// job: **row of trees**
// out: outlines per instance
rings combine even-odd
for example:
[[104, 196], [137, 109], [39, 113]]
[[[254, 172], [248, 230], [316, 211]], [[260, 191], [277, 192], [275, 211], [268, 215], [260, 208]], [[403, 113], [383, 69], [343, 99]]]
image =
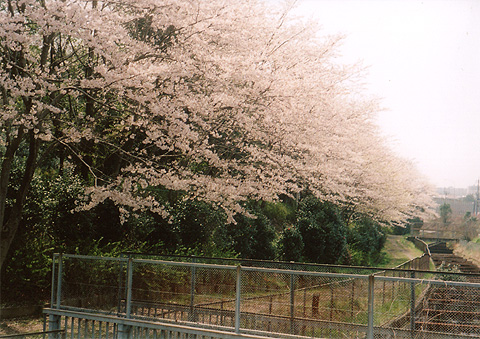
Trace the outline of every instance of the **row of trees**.
[[399, 220], [419, 212], [429, 201], [425, 184], [417, 175], [411, 164], [395, 156], [386, 146], [374, 123], [374, 117], [379, 108], [377, 101], [366, 96], [361, 89], [362, 69], [357, 66], [339, 65], [335, 59], [341, 36], [320, 36], [315, 24], [288, 19], [289, 5], [278, 11], [257, 0], [220, 1], [164, 0], [160, 3], [149, 0], [126, 0], [119, 2], [92, 0], [8, 0], [0, 3], [0, 228], [0, 266], [4, 263], [25, 212], [25, 203], [31, 199], [29, 191], [36, 174], [56, 176], [71, 172], [83, 181], [75, 199], [74, 210], [89, 210], [109, 200], [118, 206], [123, 221], [132, 213], [154, 214], [172, 223], [172, 196], [180, 195], [184, 203], [203, 202], [215, 210], [223, 210], [230, 224], [239, 213], [247, 214], [246, 201], [275, 201], [307, 191], [318, 199], [379, 220]]

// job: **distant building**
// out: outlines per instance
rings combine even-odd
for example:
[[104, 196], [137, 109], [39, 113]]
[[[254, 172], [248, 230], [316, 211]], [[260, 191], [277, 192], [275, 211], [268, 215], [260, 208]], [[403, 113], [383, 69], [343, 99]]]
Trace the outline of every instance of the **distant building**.
[[472, 185], [474, 186], [469, 186], [467, 189], [467, 195], [471, 195], [476, 196], [478, 193], [478, 189], [479, 189], [478, 185]]
[[438, 196], [456, 199], [457, 198], [465, 197], [469, 193], [469, 189], [464, 188], [448, 187], [437, 187], [436, 191], [437, 191]]

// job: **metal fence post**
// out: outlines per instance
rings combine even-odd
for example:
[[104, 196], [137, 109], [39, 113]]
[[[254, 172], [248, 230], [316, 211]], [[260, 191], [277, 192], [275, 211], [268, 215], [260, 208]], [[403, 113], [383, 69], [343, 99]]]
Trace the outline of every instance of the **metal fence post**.
[[369, 276], [368, 281], [368, 316], [367, 335], [367, 339], [373, 339], [374, 337], [373, 333], [374, 315], [374, 276], [373, 274]]
[[[126, 298], [126, 292], [124, 286], [123, 272], [124, 270], [124, 261], [122, 260], [119, 265], [118, 282], [118, 299], [117, 312], [120, 313], [122, 312], [122, 302], [124, 295]], [[126, 256], [122, 253], [119, 257], [123, 259]]]
[[290, 330], [291, 334], [295, 334], [294, 318], [295, 316], [294, 312], [295, 298], [295, 275], [292, 273], [290, 276]]
[[129, 339], [130, 337], [130, 326], [125, 325], [121, 323], [119, 323], [118, 326], [118, 334], [117, 338], [120, 339]]
[[63, 261], [62, 254], [59, 254], [58, 259], [58, 267], [57, 286], [56, 304], [56, 308], [59, 309], [61, 304], [62, 281], [63, 269]]
[[[133, 258], [129, 256], [127, 266], [127, 281], [126, 286], [127, 290], [125, 310], [125, 315], [127, 319], [131, 317], [131, 313], [132, 307], [131, 303], [132, 299], [132, 293], [133, 271]], [[130, 333], [131, 329], [130, 326], [119, 323], [118, 326], [118, 339], [127, 339], [130, 337]]]
[[354, 308], [355, 292], [355, 279], [352, 279], [352, 285], [351, 302], [351, 318], [353, 322], [354, 312]]
[[241, 314], [240, 316], [241, 306], [241, 265], [237, 265], [236, 276], [236, 291], [235, 312], [235, 331], [236, 333], [240, 333], [240, 322]]
[[131, 311], [132, 291], [133, 270], [133, 259], [129, 257], [128, 261], [127, 272], [127, 288], [126, 309], [126, 318], [130, 318], [131, 316]]
[[50, 307], [52, 307], [53, 308], [56, 303], [55, 296], [56, 286], [55, 282], [56, 274], [56, 259], [58, 255], [59, 254], [55, 254], [53, 255], [52, 264], [52, 277], [51, 296], [51, 300]]
[[[415, 303], [416, 305], [415, 298], [415, 283], [413, 280], [411, 283], [411, 299], [410, 316], [410, 320], [411, 334], [412, 338], [414, 337], [415, 327]], [[415, 271], [412, 271], [411, 274], [411, 278], [415, 279]]]
[[[63, 265], [62, 258], [62, 254], [58, 254], [58, 269], [57, 278], [55, 304], [54, 303], [54, 298], [52, 293], [51, 300], [52, 303], [51, 308], [56, 307], [54, 308], [60, 309], [61, 303], [62, 278]], [[57, 315], [49, 315], [49, 324], [48, 326], [50, 331], [59, 330], [60, 328], [60, 323], [61, 317]], [[52, 284], [55, 280], [55, 257], [54, 255], [52, 274]], [[56, 334], [49, 334], [49, 339], [53, 339]], [[52, 285], [52, 291], [53, 292], [54, 288]]]
[[[195, 266], [191, 266], [191, 285], [190, 294], [191, 292], [190, 299], [190, 308], [189, 321], [193, 321], [192, 322], [196, 321], [195, 313], [194, 300], [195, 294], [196, 274], [196, 268]], [[194, 257], [191, 261], [195, 264], [196, 261]]]

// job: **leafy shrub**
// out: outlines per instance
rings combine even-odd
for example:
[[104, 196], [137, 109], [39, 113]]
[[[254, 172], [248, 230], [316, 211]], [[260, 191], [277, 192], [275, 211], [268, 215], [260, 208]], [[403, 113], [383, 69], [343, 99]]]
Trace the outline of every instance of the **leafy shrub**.
[[303, 239], [300, 233], [297, 228], [293, 227], [286, 227], [282, 232], [279, 239], [277, 243], [277, 256], [280, 260], [287, 261], [293, 261], [300, 262], [302, 259], [302, 254], [304, 247]]
[[[467, 281], [466, 277], [463, 275], [461, 275], [462, 271], [460, 270], [459, 265], [454, 264], [450, 263], [442, 262], [440, 266], [437, 269], [437, 271], [442, 273], [437, 275], [438, 278], [445, 281], [454, 281], [463, 282]], [[452, 273], [454, 274], [449, 274]]]
[[331, 264], [338, 263], [342, 258], [346, 249], [346, 227], [336, 206], [329, 202], [323, 202], [313, 196], [308, 196], [300, 202], [297, 216], [296, 227], [301, 235], [304, 243], [303, 256], [304, 260], [319, 263], [324, 263]]
[[214, 231], [224, 225], [226, 221], [226, 215], [222, 210], [217, 208], [206, 202], [197, 200], [186, 200], [178, 203], [173, 210], [173, 228], [178, 237], [180, 244], [187, 248], [206, 247], [210, 245]]
[[269, 202], [263, 202], [261, 212], [270, 220], [275, 229], [279, 231], [283, 229], [283, 227], [290, 223], [293, 223], [295, 218], [295, 212], [294, 208], [286, 203], [282, 202], [275, 202], [277, 203]]
[[230, 223], [219, 229], [216, 233], [214, 238], [215, 245], [221, 248], [225, 251], [232, 251], [238, 254], [239, 257], [247, 259], [274, 259], [275, 255], [275, 251], [273, 242], [275, 238], [275, 231], [270, 222], [264, 215], [257, 211], [255, 214], [256, 218], [248, 217], [240, 214], [235, 216], [236, 223]]
[[354, 221], [348, 229], [348, 244], [352, 259], [352, 264], [357, 265], [364, 265], [369, 266], [377, 264], [382, 260], [382, 256], [381, 252], [386, 242], [386, 235], [379, 223], [366, 216], [362, 216], [362, 217]]

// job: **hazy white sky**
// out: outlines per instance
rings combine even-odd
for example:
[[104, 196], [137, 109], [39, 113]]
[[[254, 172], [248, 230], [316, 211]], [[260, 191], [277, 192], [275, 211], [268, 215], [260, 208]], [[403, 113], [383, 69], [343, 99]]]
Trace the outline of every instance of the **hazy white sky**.
[[380, 113], [378, 120], [383, 132], [391, 140], [392, 146], [400, 155], [414, 161], [420, 170], [437, 186], [449, 186], [464, 187], [475, 184], [480, 177], [480, 0], [298, 0], [298, 13], [318, 20], [325, 33], [342, 33], [347, 35], [341, 50], [342, 60], [350, 63], [360, 60], [369, 67], [368, 92], [382, 98], [382, 103], [388, 110]]

